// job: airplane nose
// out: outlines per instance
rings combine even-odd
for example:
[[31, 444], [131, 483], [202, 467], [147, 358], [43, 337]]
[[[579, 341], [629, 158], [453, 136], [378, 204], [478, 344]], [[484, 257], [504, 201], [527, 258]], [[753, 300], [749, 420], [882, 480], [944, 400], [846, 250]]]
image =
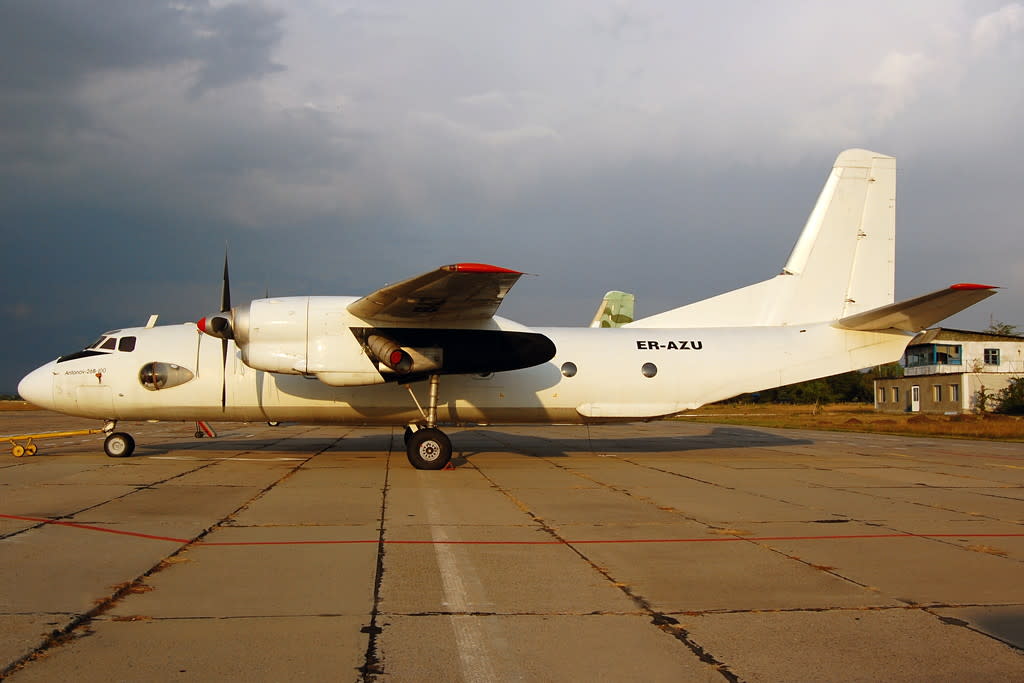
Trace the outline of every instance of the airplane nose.
[[53, 408], [53, 375], [52, 370], [53, 362], [31, 372], [22, 379], [18, 386], [18, 393], [23, 399], [43, 408]]

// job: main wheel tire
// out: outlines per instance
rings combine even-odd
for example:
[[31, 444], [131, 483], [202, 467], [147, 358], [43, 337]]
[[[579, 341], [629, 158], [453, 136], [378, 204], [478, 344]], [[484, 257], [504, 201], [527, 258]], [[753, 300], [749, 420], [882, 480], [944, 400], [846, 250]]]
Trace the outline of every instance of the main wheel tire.
[[112, 433], [104, 440], [104, 451], [110, 457], [127, 457], [132, 455], [135, 447], [135, 442], [132, 436], [127, 433]]
[[32, 456], [36, 454], [38, 448], [36, 444], [32, 443], [34, 444], [29, 444], [25, 446], [24, 453], [27, 456]]
[[416, 432], [409, 426], [405, 426], [403, 437], [405, 446], [408, 448], [409, 443], [412, 437]]
[[411, 465], [416, 469], [429, 470], [439, 470], [444, 468], [450, 460], [452, 452], [451, 442], [445, 433], [435, 428], [425, 428], [416, 431], [409, 440], [407, 447], [407, 456]]
[[25, 455], [26, 451], [25, 447], [19, 444], [14, 444], [11, 449], [13, 457], [21, 457]]

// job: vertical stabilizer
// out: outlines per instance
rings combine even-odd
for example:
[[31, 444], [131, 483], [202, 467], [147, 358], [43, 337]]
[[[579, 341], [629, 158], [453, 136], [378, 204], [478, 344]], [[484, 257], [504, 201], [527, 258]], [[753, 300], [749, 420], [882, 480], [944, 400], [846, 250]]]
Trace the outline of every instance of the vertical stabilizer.
[[840, 153], [798, 240], [781, 273], [775, 278], [630, 323], [629, 327], [710, 327], [793, 324], [836, 320], [894, 302], [895, 215], [895, 158], [864, 150], [852, 149]]
[[590, 325], [593, 328], [607, 328], [620, 327], [633, 321], [635, 298], [633, 294], [619, 291], [609, 291], [605, 295]]

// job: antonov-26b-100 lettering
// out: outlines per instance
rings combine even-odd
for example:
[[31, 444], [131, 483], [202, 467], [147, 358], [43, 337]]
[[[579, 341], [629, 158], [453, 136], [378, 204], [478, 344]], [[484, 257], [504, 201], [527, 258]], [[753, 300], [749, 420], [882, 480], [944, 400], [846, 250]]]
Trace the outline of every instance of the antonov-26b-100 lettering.
[[19, 394], [36, 405], [68, 414], [105, 420], [107, 455], [129, 456], [135, 447], [131, 435], [115, 431], [117, 420], [256, 421], [359, 425], [404, 425], [408, 457], [414, 468], [439, 469], [449, 463], [452, 447], [439, 425], [522, 423], [593, 423], [657, 419], [740, 394], [896, 361], [915, 333], [995, 293], [991, 286], [962, 284], [894, 304], [895, 158], [858, 149], [842, 151], [782, 272], [771, 279], [635, 321], [619, 314], [608, 328], [530, 328], [494, 314], [521, 272], [484, 264], [458, 263], [388, 286], [364, 297], [321, 296], [265, 298], [232, 308], [225, 263], [221, 310], [194, 323], [113, 330], [87, 349], [57, 359], [28, 374], [19, 384]]

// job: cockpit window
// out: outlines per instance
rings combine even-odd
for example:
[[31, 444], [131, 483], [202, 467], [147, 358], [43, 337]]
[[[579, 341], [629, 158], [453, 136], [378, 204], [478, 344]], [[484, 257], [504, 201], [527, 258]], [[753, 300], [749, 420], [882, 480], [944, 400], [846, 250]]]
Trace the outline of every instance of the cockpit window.
[[128, 336], [121, 338], [118, 344], [118, 350], [124, 352], [130, 352], [135, 349], [136, 341], [136, 337], [132, 336]]
[[108, 337], [98, 348], [107, 350], [111, 350], [115, 349], [117, 340], [112, 337]]
[[88, 349], [94, 349], [99, 348], [106, 338], [105, 336], [101, 336], [101, 337], [91, 344], [84, 348]]

